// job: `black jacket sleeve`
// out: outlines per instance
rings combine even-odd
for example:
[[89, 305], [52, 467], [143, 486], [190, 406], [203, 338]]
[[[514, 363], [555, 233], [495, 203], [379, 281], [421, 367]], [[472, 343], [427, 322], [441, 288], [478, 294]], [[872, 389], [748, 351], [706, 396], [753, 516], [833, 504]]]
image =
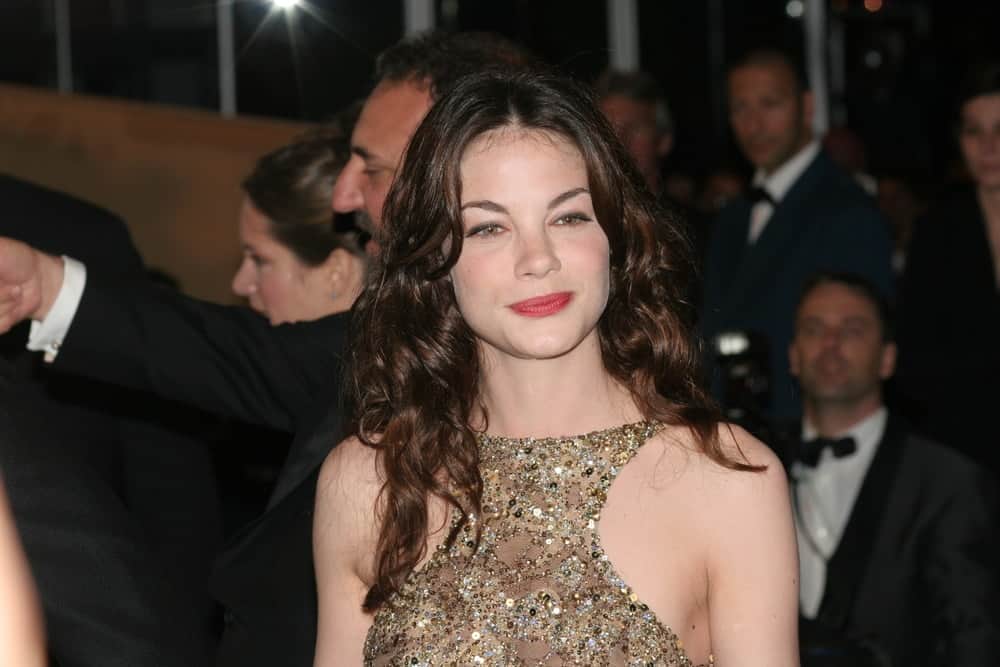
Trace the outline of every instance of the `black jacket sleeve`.
[[158, 394], [163, 397], [198, 406], [207, 411], [292, 432], [308, 417], [317, 395], [332, 383], [340, 383], [340, 363], [349, 314], [337, 314], [313, 322], [272, 327], [265, 319], [243, 307], [210, 304], [147, 284], [129, 285], [106, 283], [89, 279], [72, 325], [54, 364], [55, 368]]

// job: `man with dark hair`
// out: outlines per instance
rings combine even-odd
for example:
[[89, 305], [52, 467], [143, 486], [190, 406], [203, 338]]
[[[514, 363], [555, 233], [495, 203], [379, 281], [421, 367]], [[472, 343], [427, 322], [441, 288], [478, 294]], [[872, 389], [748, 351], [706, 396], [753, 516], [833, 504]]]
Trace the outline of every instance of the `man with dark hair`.
[[915, 436], [902, 421], [888, 413], [882, 402], [881, 384], [893, 374], [896, 354], [888, 308], [879, 290], [866, 279], [850, 274], [821, 274], [808, 282], [796, 309], [794, 336], [787, 351], [791, 370], [801, 386], [804, 408], [799, 438], [784, 452], [790, 464], [799, 547], [803, 664], [808, 666], [811, 653], [848, 652], [848, 645], [867, 646], [869, 654], [887, 657], [891, 665], [1000, 665], [1000, 546], [995, 533], [999, 505], [995, 478], [950, 449]]
[[651, 192], [659, 194], [662, 188], [661, 162], [670, 152], [673, 146], [674, 134], [672, 118], [662, 89], [653, 77], [645, 72], [625, 72], [609, 68], [599, 76], [594, 85], [594, 90], [600, 107], [645, 179]]
[[767, 343], [770, 383], [770, 406], [764, 413], [785, 420], [796, 418], [800, 404], [787, 365], [786, 350], [789, 343], [796, 300], [805, 279], [819, 270], [844, 270], [864, 275], [888, 295], [891, 287], [891, 245], [886, 226], [869, 196], [822, 151], [812, 132], [813, 100], [795, 63], [779, 51], [763, 50], [749, 53], [729, 69], [728, 80], [730, 122], [737, 144], [756, 169], [750, 193], [734, 200], [721, 211], [715, 223], [705, 266], [702, 330], [709, 340], [726, 331], [737, 330], [763, 337]]
[[[316, 595], [311, 546], [312, 508], [318, 470], [330, 449], [343, 435], [339, 393], [340, 361], [349, 314], [334, 315], [314, 322], [275, 327], [243, 308], [216, 306], [138, 286], [92, 282], [78, 263], [45, 255], [13, 242], [0, 242], [0, 329], [26, 317], [34, 320], [31, 348], [43, 350], [55, 368], [144, 389], [252, 423], [260, 423], [297, 434], [264, 514], [239, 533], [218, 561], [212, 591], [225, 608], [225, 628], [217, 660], [219, 665], [311, 665], [316, 633]], [[339, 212], [365, 210], [376, 227], [381, 223], [382, 205], [410, 137], [435, 99], [463, 75], [489, 67], [518, 67], [531, 59], [516, 46], [496, 36], [435, 33], [402, 41], [378, 58], [379, 80], [362, 109], [351, 138], [352, 157], [335, 186], [332, 205]]]
[[487, 33], [439, 33], [433, 32], [402, 41], [383, 52], [376, 61], [377, 84], [365, 102], [351, 137], [351, 157], [337, 181], [333, 196], [333, 206], [339, 213], [363, 210], [376, 227], [380, 225], [383, 204], [410, 137], [434, 101], [453, 86], [462, 76], [496, 67], [528, 67], [534, 59], [519, 46], [501, 37]]
[[440, 32], [429, 32], [403, 40], [385, 50], [377, 57], [375, 65], [375, 79], [381, 83], [413, 83], [426, 89], [434, 101], [450, 89], [462, 78], [473, 72], [478, 72], [494, 68], [524, 67], [532, 64], [535, 58], [522, 46], [494, 33], [469, 31], [456, 33]]

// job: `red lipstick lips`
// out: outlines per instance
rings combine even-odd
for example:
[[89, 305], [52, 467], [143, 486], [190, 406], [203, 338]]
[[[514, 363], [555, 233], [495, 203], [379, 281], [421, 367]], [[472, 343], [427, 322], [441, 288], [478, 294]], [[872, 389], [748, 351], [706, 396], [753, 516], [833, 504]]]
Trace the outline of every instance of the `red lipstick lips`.
[[530, 317], [544, 317], [557, 313], [567, 306], [572, 298], [572, 292], [560, 292], [542, 296], [536, 297], [512, 304], [508, 307], [519, 315]]

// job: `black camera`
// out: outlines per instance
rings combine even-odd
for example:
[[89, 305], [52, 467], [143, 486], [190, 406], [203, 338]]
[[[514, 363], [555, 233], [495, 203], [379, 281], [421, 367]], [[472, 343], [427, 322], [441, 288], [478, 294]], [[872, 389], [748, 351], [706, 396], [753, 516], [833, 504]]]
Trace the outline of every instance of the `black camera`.
[[763, 335], [745, 330], [726, 330], [718, 334], [710, 341], [717, 371], [715, 388], [726, 420], [741, 426], [758, 437], [767, 441], [766, 436], [771, 432], [767, 416], [770, 400], [770, 370], [767, 339]]

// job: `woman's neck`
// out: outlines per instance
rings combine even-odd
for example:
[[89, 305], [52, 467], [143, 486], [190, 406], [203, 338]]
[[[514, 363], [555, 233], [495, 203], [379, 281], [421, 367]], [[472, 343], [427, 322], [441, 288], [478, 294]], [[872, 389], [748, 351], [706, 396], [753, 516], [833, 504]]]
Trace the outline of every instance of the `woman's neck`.
[[992, 225], [1000, 224], [1000, 187], [988, 188], [979, 187], [977, 191], [978, 200], [988, 223]]
[[483, 349], [480, 394], [482, 403], [488, 414], [488, 431], [493, 434], [514, 437], [546, 437], [578, 434], [639, 420], [642, 416], [627, 389], [618, 384], [603, 367], [596, 331], [573, 350], [559, 357], [545, 360], [512, 358], [491, 348]]
[[344, 312], [351, 309], [363, 289], [366, 276], [366, 261], [354, 255], [350, 255], [345, 259], [343, 271], [334, 294], [329, 314]]
[[984, 215], [986, 226], [986, 233], [989, 249], [993, 262], [996, 284], [1000, 290], [1000, 187], [994, 188], [978, 188], [977, 193], [980, 205]]

